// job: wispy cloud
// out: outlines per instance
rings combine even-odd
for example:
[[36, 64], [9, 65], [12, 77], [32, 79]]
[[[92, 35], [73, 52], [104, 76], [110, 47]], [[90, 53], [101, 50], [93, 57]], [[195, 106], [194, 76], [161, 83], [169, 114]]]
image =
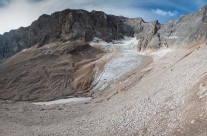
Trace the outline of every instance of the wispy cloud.
[[152, 12], [155, 14], [162, 16], [177, 16], [178, 14], [178, 12], [176, 11], [167, 11], [159, 9], [152, 9]]
[[[118, 0], [99, 0], [101, 1], [93, 0], [37, 0], [9, 0], [10, 2], [4, 0], [0, 0], [4, 6], [0, 8], [0, 18], [1, 16], [0, 25], [0, 34], [1, 34], [8, 31], [12, 29], [16, 29], [22, 26], [28, 26], [41, 15], [44, 14], [50, 14], [54, 12], [63, 10], [68, 8], [75, 9], [84, 9], [89, 11], [94, 10], [100, 10], [105, 12], [108, 14], [120, 15], [130, 17], [145, 17], [145, 19], [150, 19], [146, 17], [148, 13], [149, 15], [149, 12], [141, 9], [139, 9], [129, 6], [130, 2], [120, 1], [119, 3]], [[119, 4], [116, 3], [118, 2]]]
[[142, 17], [146, 21], [151, 21], [157, 19], [162, 23], [163, 23], [171, 19], [175, 19], [181, 14], [191, 12], [196, 10], [206, 3], [207, 3], [207, 0], [188, 0], [190, 1], [182, 0], [161, 0], [157, 1], [153, 0], [98, 0], [0, 0], [0, 34], [8, 31], [12, 29], [16, 29], [22, 26], [28, 26], [42, 14], [50, 14], [54, 12], [63, 10], [67, 8], [76, 9], [84, 9], [89, 11], [94, 10], [99, 10], [103, 11], [108, 14], [120, 15], [128, 17]]

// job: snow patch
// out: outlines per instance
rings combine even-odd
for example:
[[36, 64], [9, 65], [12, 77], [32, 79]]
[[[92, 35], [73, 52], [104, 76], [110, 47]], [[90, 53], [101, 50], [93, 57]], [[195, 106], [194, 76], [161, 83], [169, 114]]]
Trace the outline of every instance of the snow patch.
[[174, 51], [171, 49], [164, 49], [153, 52], [149, 51], [142, 52], [138, 52], [136, 49], [137, 46], [139, 41], [134, 37], [134, 38], [130, 37], [126, 37], [122, 40], [119, 40], [108, 43], [98, 38], [94, 38], [92, 42], [90, 43], [91, 45], [102, 49], [110, 52], [105, 55], [97, 61], [103, 62], [101, 61], [108, 61], [107, 62], [104, 66], [103, 70], [100, 70], [97, 66], [96, 69], [95, 80], [93, 81], [92, 86], [92, 91], [102, 91], [107, 88], [111, 84], [117, 81], [121, 78], [128, 74], [130, 72], [136, 69], [141, 63], [145, 55], [146, 56], [150, 56], [156, 59], [159, 59], [163, 57], [168, 53]]
[[92, 100], [92, 97], [74, 97], [74, 98], [60, 99], [52, 101], [42, 102], [36, 102], [32, 104], [39, 105], [44, 105], [48, 106], [49, 105], [64, 104], [72, 102], [79, 102], [88, 101]]
[[177, 39], [179, 37], [175, 36], [169, 36], [168, 39]]
[[138, 39], [137, 41], [136, 37], [125, 37], [124, 39], [120, 40], [115, 40], [111, 42], [109, 42], [109, 43], [102, 40], [96, 37], [95, 37], [91, 43], [89, 44], [92, 46], [98, 47], [103, 50], [110, 51], [117, 51], [132, 50], [136, 49], [136, 47], [138, 44]]
[[129, 72], [133, 70], [140, 64], [142, 60], [142, 56], [140, 55], [135, 51], [123, 51], [115, 54], [117, 55], [113, 57], [104, 67], [104, 69], [102, 73], [96, 78], [95, 79], [92, 84], [94, 86], [93, 90], [97, 90], [101, 91], [103, 90], [111, 84], [109, 83], [113, 83], [113, 82], [127, 74]]

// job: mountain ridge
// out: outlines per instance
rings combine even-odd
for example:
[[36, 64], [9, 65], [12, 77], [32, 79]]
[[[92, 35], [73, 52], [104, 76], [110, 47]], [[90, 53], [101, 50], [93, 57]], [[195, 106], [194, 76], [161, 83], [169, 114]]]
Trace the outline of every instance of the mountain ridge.
[[19, 29], [4, 33], [3, 35], [0, 35], [0, 58], [6, 58], [11, 56], [26, 48], [36, 45], [39, 47], [43, 46], [48, 43], [59, 42], [75, 41], [79, 40], [87, 43], [88, 42], [92, 41], [95, 36], [101, 39], [106, 41], [110, 41], [122, 39], [126, 36], [133, 37], [135, 36], [139, 42], [136, 48], [139, 51], [143, 51], [148, 49], [153, 50], [159, 49], [163, 47], [175, 46], [184, 47], [188, 45], [196, 44], [196, 42], [206, 42], [207, 36], [207, 28], [205, 27], [207, 23], [207, 6], [204, 6], [203, 8], [196, 12], [192, 14], [187, 14], [180, 17], [179, 19], [170, 21], [165, 24], [160, 24], [157, 20], [150, 22], [145, 22], [141, 17], [135, 18], [129, 18], [121, 16], [108, 15], [101, 11], [96, 11], [94, 10], [90, 12], [85, 10], [79, 9], [67, 9], [62, 11], [56, 12], [50, 15], [43, 14], [35, 21], [31, 25], [27, 27], [20, 27]]
[[56, 12], [50, 15], [45, 15], [45, 14], [41, 16], [28, 27], [22, 27], [16, 30], [12, 30], [9, 32], [3, 34], [0, 38], [0, 58], [3, 58], [11, 56], [23, 49], [28, 48], [37, 44], [39, 47], [45, 45], [45, 44], [59, 41], [64, 42], [68, 41], [81, 40], [86, 42], [92, 40], [94, 36], [101, 38], [107, 41], [111, 41], [113, 39], [119, 39], [125, 36], [133, 36], [133, 29], [123, 23], [124, 18], [120, 18], [116, 16], [111, 16], [106, 14], [102, 12], [96, 11], [89, 12], [84, 10], [75, 10], [67, 9], [60, 12]]

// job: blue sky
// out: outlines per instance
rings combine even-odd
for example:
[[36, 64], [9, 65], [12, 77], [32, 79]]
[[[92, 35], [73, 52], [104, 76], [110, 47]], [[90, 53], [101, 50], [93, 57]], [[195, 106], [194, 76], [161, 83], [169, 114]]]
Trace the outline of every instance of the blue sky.
[[56, 11], [63, 10], [67, 8], [76, 9], [84, 9], [89, 11], [94, 10], [100, 10], [105, 12], [108, 14], [120, 15], [133, 18], [138, 17], [142, 17], [146, 21], [151, 21], [156, 19], [160, 21], [158, 22], [164, 23], [170, 20], [179, 18], [180, 15], [194, 12], [198, 10], [207, 4], [207, 0], [0, 0], [0, 34], [8, 31], [12, 29], [16, 29], [22, 26], [28, 26], [42, 14], [50, 14]]

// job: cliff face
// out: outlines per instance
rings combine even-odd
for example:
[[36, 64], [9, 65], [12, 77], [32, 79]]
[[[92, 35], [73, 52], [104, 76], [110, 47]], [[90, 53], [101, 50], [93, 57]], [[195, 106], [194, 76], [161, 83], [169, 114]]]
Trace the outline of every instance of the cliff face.
[[[207, 6], [206, 6], [194, 14], [189, 14], [181, 16], [179, 19], [174, 21], [170, 21], [166, 24], [162, 25], [160, 29], [158, 30], [157, 35], [159, 35], [160, 39], [160, 43], [159, 44], [162, 46], [180, 46], [184, 47], [200, 43], [205, 42], [207, 41]], [[155, 42], [154, 42], [155, 46], [157, 43]]]
[[36, 45], [39, 47], [43, 46], [48, 43], [58, 42], [77, 41], [77, 40], [87, 42], [91, 41], [95, 37], [99, 38], [106, 41], [110, 41], [120, 39], [126, 36], [135, 36], [139, 41], [137, 48], [140, 52], [147, 49], [158, 49], [163, 47], [176, 46], [182, 46], [191, 44], [195, 44], [198, 42], [205, 42], [207, 38], [207, 6], [206, 6], [194, 14], [190, 14], [182, 16], [177, 20], [170, 21], [162, 26], [158, 21], [153, 21], [148, 23], [140, 18], [127, 18], [118, 16], [108, 15], [103, 12], [98, 11], [94, 11], [90, 12], [83, 10], [73, 10], [69, 9], [59, 12], [54, 13], [51, 15], [44, 15], [40, 16], [38, 20], [34, 21], [29, 27], [21, 28], [6, 33], [0, 36], [0, 58], [5, 58], [13, 55], [23, 49]]
[[181, 16], [178, 20], [172, 20], [167, 23], [163, 25], [161, 25], [157, 22], [156, 21], [151, 23], [143, 23], [143, 30], [139, 33], [137, 33], [137, 38], [139, 41], [138, 46], [138, 50], [155, 49], [159, 49], [159, 48], [172, 46], [183, 47], [194, 45], [201, 43], [203, 43], [207, 41], [207, 5], [197, 12], [193, 14], [189, 14]]
[[44, 15], [40, 16], [38, 20], [34, 21], [31, 26], [23, 28], [23, 27], [16, 30], [13, 30], [4, 34], [5, 35], [0, 35], [0, 58], [8, 57], [26, 48], [36, 45], [40, 47], [48, 43], [57, 42], [75, 41], [78, 40], [87, 42], [92, 40], [95, 36], [96, 37], [100, 38], [106, 41], [110, 41], [116, 39], [120, 39], [126, 36], [134, 36], [134, 29], [125, 22], [128, 18], [114, 16], [110, 15], [106, 15], [105, 13], [96, 11], [89, 12], [84, 10], [72, 10], [68, 9], [61, 12], [57, 12], [51, 15]]

